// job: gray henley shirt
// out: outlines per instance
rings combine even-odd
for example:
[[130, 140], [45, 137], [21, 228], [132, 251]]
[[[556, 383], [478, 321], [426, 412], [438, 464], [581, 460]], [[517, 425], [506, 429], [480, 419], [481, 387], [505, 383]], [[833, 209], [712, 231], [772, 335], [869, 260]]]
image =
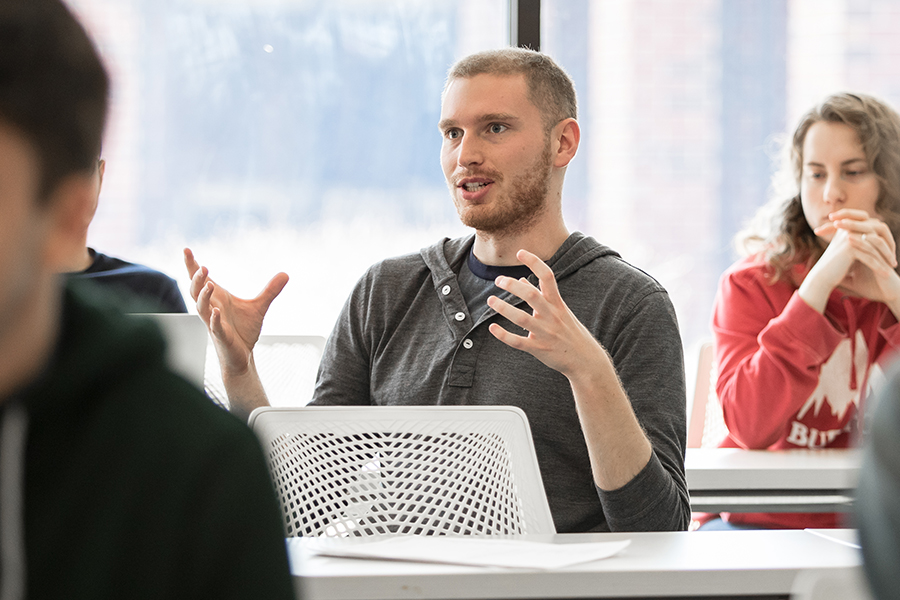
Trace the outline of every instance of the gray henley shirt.
[[[669, 530], [685, 530], [690, 520], [690, 507], [684, 472], [686, 432], [684, 371], [681, 341], [673, 308], [666, 292], [654, 279], [622, 260], [618, 254], [577, 231], [571, 235], [547, 263], [554, 270], [562, 299], [609, 353], [636, 415], [654, 449], [649, 463], [628, 483], [615, 491], [596, 488], [570, 385], [564, 376], [526, 353], [509, 347], [494, 338], [487, 326], [494, 321], [514, 333], [526, 333], [489, 308], [474, 323], [458, 283], [458, 274], [475, 236], [442, 241], [415, 254], [385, 260], [371, 267], [358, 283], [346, 303], [324, 350], [312, 404], [349, 405], [514, 405], [524, 410], [528, 417], [553, 518], [558, 532]], [[521, 300], [501, 292], [513, 305], [524, 305]]]

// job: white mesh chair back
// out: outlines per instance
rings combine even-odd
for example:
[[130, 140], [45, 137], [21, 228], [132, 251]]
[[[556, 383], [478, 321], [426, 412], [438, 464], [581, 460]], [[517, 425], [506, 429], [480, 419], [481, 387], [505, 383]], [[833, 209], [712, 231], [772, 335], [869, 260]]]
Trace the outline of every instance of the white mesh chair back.
[[282, 507], [287, 536], [368, 536], [402, 534], [437, 535], [555, 533], [526, 416], [518, 407], [473, 407], [425, 406], [403, 407], [308, 407], [292, 408], [261, 408], [252, 412], [249, 423], [261, 440]]
[[[261, 335], [254, 349], [254, 361], [271, 406], [302, 406], [307, 404], [312, 398], [318, 368], [326, 338], [319, 336]], [[217, 356], [213, 347], [207, 353], [205, 376], [205, 387], [208, 395], [221, 404], [228, 405]]]

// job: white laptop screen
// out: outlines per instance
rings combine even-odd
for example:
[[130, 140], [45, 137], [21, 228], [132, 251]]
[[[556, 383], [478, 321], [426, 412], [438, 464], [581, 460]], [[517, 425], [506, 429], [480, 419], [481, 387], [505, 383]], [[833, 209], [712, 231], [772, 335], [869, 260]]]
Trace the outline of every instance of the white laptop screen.
[[151, 318], [160, 327], [167, 342], [167, 362], [171, 368], [193, 383], [202, 390], [204, 386], [204, 372], [208, 339], [207, 327], [196, 314], [162, 313], [134, 313], [135, 317]]

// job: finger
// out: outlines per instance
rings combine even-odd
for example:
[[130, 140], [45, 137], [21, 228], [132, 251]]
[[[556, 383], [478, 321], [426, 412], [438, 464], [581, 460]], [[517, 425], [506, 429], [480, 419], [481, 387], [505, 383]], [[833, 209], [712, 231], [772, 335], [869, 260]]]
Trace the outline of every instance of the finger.
[[223, 342], [227, 341], [226, 338], [226, 332], [221, 317], [221, 311], [217, 308], [213, 308], [210, 315], [209, 324], [209, 328], [214, 337]]
[[848, 238], [855, 248], [873, 250], [881, 255], [887, 263], [895, 267], [897, 266], [896, 247], [892, 234], [885, 223], [876, 219], [870, 219], [862, 221], [844, 219], [833, 222], [836, 228], [841, 231], [847, 232], [852, 235]]
[[864, 221], [870, 218], [869, 213], [864, 210], [858, 209], [845, 208], [829, 213], [828, 217], [831, 221], [844, 220], [849, 220]]
[[[866, 235], [870, 238], [878, 236], [883, 239], [889, 248], [889, 253], [896, 254], [896, 245], [892, 233], [886, 224], [881, 220], [872, 218], [861, 221], [856, 219], [848, 218], [834, 220], [831, 224], [837, 229]], [[824, 229], [824, 225], [816, 229], [817, 236], [819, 231]], [[842, 209], [842, 213], [849, 209]]]
[[833, 222], [830, 222], [823, 224], [814, 229], [814, 234], [818, 236], [826, 235], [835, 233], [837, 230], [837, 228]]
[[187, 268], [189, 277], [193, 278], [193, 277], [196, 272], [200, 267], [199, 263], [196, 260], [191, 250], [187, 247], [183, 249], [184, 261]]
[[201, 267], [195, 271], [191, 280], [190, 291], [191, 297], [196, 301], [198, 300], [198, 296], [210, 280], [208, 278], [208, 269]]
[[557, 285], [553, 271], [547, 264], [534, 254], [524, 249], [518, 252], [516, 256], [524, 264], [529, 267], [539, 280], [541, 291], [548, 300], [553, 301], [560, 298]]
[[494, 337], [503, 343], [515, 349], [522, 350], [526, 349], [527, 338], [511, 333], [496, 323], [492, 323], [489, 327], [489, 330]]
[[869, 219], [861, 221], [854, 219], [845, 219], [832, 220], [832, 224], [835, 228], [857, 233], [865, 233], [876, 234], [876, 229], [879, 222], [873, 219]]
[[196, 299], [198, 313], [204, 321], [208, 324], [210, 323], [211, 315], [213, 309], [211, 305], [211, 297], [215, 287], [213, 282], [209, 281], [199, 292]]
[[488, 306], [517, 326], [528, 331], [534, 327], [534, 317], [526, 312], [495, 296], [490, 296], [487, 301]]
[[893, 268], [897, 266], [897, 261], [894, 249], [882, 237], [876, 233], [864, 233], [859, 236], [860, 249], [863, 251], [873, 250], [880, 258]]
[[267, 311], [271, 303], [281, 292], [289, 280], [289, 276], [285, 272], [280, 272], [273, 277], [267, 284], [260, 294], [254, 299], [261, 304], [263, 312]]
[[874, 228], [879, 237], [885, 241], [891, 255], [894, 256], [896, 263], [896, 243], [893, 234], [887, 224], [882, 221], [878, 220], [875, 224]]
[[542, 301], [542, 292], [530, 282], [523, 278], [518, 280], [507, 276], [498, 276], [495, 282], [496, 286], [523, 300], [533, 308], [537, 308], [537, 304]]
[[861, 247], [855, 248], [854, 257], [856, 261], [856, 266], [864, 266], [878, 279], [883, 279], [896, 273], [890, 265], [880, 254], [876, 252], [870, 247]]

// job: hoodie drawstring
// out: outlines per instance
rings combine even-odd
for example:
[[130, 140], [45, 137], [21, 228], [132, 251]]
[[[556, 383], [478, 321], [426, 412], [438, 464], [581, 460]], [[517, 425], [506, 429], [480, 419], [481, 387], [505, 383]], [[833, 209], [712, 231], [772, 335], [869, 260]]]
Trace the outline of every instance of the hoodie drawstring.
[[0, 600], [21, 600], [25, 598], [26, 576], [23, 499], [24, 495], [24, 469], [28, 418], [24, 407], [21, 403], [12, 401], [3, 410], [0, 425]]

